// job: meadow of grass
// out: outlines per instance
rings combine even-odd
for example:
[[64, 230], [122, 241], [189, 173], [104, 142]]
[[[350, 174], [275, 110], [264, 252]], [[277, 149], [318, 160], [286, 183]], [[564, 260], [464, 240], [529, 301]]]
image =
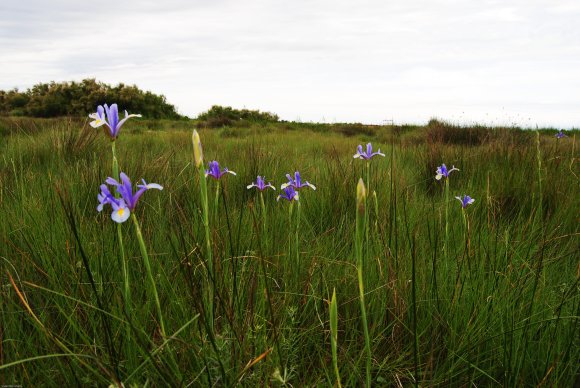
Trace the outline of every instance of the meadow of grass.
[[[200, 130], [206, 164], [214, 159], [238, 173], [224, 177], [218, 191], [213, 180], [207, 180], [212, 271], [208, 269], [199, 175], [193, 161], [190, 123], [132, 121], [115, 142], [120, 169], [136, 181], [141, 178], [164, 185], [164, 190], [145, 193], [136, 209], [164, 319], [164, 337], [133, 222], [122, 223], [120, 235], [108, 212], [96, 213], [98, 187], [111, 173], [111, 143], [101, 132], [76, 121], [24, 121], [0, 131], [0, 296], [0, 383], [27, 386], [91, 385], [158, 386], [337, 386], [363, 386], [367, 380], [368, 352], [361, 313], [359, 280], [362, 276], [370, 353], [370, 379], [372, 386], [573, 386], [579, 379], [579, 168], [575, 161], [575, 134], [557, 141], [551, 132], [537, 133], [509, 129], [461, 128], [434, 122], [427, 127], [373, 127], [285, 123]], [[318, 189], [300, 191], [300, 211], [289, 214], [289, 202], [274, 200], [280, 191], [264, 191], [265, 225], [259, 193], [245, 188], [260, 174], [279, 187], [286, 173], [298, 171]], [[365, 161], [352, 159], [358, 145], [371, 141], [387, 155], [372, 159], [368, 178]], [[366, 186], [365, 233], [357, 231], [357, 183], [362, 176]], [[445, 201], [444, 183], [434, 180], [435, 168], [442, 163], [460, 168], [449, 177], [450, 200]], [[130, 288], [127, 302], [119, 239], [122, 235]], [[465, 194], [477, 199], [465, 212], [453, 197]], [[446, 209], [448, 213], [448, 242], [444, 250]], [[216, 213], [212, 212], [216, 193], [220, 196]]]

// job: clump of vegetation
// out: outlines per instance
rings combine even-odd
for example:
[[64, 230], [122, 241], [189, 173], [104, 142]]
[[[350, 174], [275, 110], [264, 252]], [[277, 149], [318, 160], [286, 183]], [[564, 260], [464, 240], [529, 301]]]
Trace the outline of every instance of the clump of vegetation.
[[199, 126], [206, 128], [218, 128], [226, 126], [249, 126], [256, 123], [267, 123], [278, 122], [279, 118], [276, 114], [268, 112], [262, 112], [258, 110], [239, 109], [235, 109], [231, 107], [225, 107], [217, 105], [214, 105], [206, 112], [201, 113], [197, 118]]
[[348, 137], [359, 135], [371, 136], [374, 135], [377, 126], [370, 125], [366, 125], [359, 123], [344, 123], [332, 125], [332, 129]]
[[107, 103], [117, 102], [129, 111], [141, 113], [146, 117], [154, 119], [179, 119], [184, 118], [177, 112], [175, 107], [167, 102], [165, 96], [155, 94], [149, 91], [143, 91], [134, 85], [126, 85], [122, 83], [115, 86], [111, 86], [93, 79], [86, 79], [80, 82], [60, 82], [40, 83], [24, 91], [14, 89], [7, 91], [0, 90], [0, 116], [24, 116], [44, 118], [67, 116], [85, 116], [94, 112], [97, 106]]
[[512, 127], [489, 127], [481, 125], [468, 126], [452, 124], [438, 119], [431, 119], [426, 126], [426, 138], [428, 142], [432, 143], [475, 146], [495, 141], [504, 141], [508, 140], [519, 145], [529, 144], [533, 138], [531, 132]]

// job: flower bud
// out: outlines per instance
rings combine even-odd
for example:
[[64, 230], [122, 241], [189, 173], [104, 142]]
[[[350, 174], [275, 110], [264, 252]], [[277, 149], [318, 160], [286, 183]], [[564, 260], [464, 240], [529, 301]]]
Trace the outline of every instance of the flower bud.
[[198, 132], [194, 129], [192, 137], [193, 146], [194, 160], [195, 164], [198, 168], [202, 165], [203, 161], [203, 154], [201, 142]]
[[357, 196], [356, 194], [357, 207], [361, 213], [365, 211], [366, 194], [367, 196], [366, 189], [366, 188], [362, 179], [363, 178], [360, 178], [357, 185]]

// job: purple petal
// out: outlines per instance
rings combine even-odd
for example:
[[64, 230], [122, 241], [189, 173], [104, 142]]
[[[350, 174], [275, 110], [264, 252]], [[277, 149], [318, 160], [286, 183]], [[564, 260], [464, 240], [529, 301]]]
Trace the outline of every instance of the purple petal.
[[133, 193], [132, 184], [128, 176], [123, 172], [121, 172], [120, 177], [123, 184], [118, 187], [118, 191], [121, 195], [127, 204], [130, 209], [134, 208], [136, 202], [133, 197]]
[[137, 203], [139, 199], [146, 190], [147, 192], [148, 188], [145, 186], [141, 186], [137, 192], [132, 196], [132, 202], [129, 207], [133, 210], [137, 204]]
[[109, 115], [108, 119], [112, 133], [112, 136], [115, 137], [118, 133], [118, 124], [119, 120], [118, 111], [118, 107], [116, 103], [112, 104], [109, 110], [108, 115]]
[[119, 122], [117, 126], [117, 132], [119, 131], [121, 127], [129, 118], [136, 117], [142, 117], [142, 115], [140, 114], [133, 114], [129, 115], [128, 116], [127, 111], [125, 111], [125, 118], [124, 118], [120, 121]]
[[210, 175], [216, 179], [218, 179], [222, 176], [221, 175], [219, 167], [219, 163], [216, 161], [211, 161], [209, 164], [209, 175]]
[[255, 184], [258, 189], [262, 191], [263, 189], [264, 191], [265, 183], [264, 185], [264, 180], [261, 176], [257, 176], [256, 183], [257, 184]]
[[297, 170], [295, 173], [295, 176], [294, 183], [297, 188], [301, 187], [301, 179], [300, 174]]
[[[105, 184], [101, 184], [103, 185], [100, 185], [101, 193], [106, 197], [111, 196], [111, 194], [109, 189]], [[113, 178], [109, 178], [107, 179], [111, 179]]]
[[108, 177], [105, 182], [110, 185], [115, 186], [120, 186], [121, 184], [116, 180], [111, 177]]

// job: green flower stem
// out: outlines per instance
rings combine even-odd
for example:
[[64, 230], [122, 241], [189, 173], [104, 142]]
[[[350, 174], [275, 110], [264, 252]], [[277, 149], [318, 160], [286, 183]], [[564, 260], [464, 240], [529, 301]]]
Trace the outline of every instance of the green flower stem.
[[301, 211], [301, 205], [300, 201], [297, 201], [296, 221], [295, 234], [295, 252], [296, 262], [297, 268], [300, 268], [300, 257], [299, 236], [300, 225]]
[[[116, 226], [120, 252], [120, 257], [123, 279], [123, 293], [124, 307], [127, 317], [131, 317], [132, 313], [132, 307], [130, 287], [130, 282], [128, 268], [128, 264], [126, 259], [123, 239], [122, 226], [121, 224], [117, 224]], [[119, 166], [116, 154], [116, 141], [111, 141], [112, 157], [112, 171], [114, 179], [119, 179]], [[126, 325], [126, 338], [127, 344], [130, 344], [132, 334], [130, 325]], [[120, 194], [115, 191], [115, 197], [119, 199]], [[129, 352], [133, 354], [131, 347], [128, 345]], [[131, 359], [133, 355], [131, 354]]]
[[158, 314], [159, 322], [162, 336], [165, 338], [166, 334], [164, 321], [157, 289], [155, 280], [152, 272], [149, 258], [146, 246], [145, 245], [140, 226], [134, 212], [132, 212], [131, 217], [133, 221], [141, 252], [144, 262], [153, 293], [156, 307]]
[[[131, 305], [130, 282], [128, 269], [125, 254], [123, 239], [122, 228], [121, 224], [117, 224], [117, 233], [119, 244], [121, 258], [123, 278], [124, 290], [124, 296], [125, 308], [128, 316], [130, 316], [131, 309]], [[112, 170], [114, 179], [119, 179], [119, 169], [118, 160], [116, 156], [116, 142], [112, 140], [112, 155], [113, 159], [112, 164]], [[119, 198], [119, 194], [116, 191], [115, 197]], [[130, 333], [130, 328], [128, 328], [128, 336]]]
[[[368, 258], [370, 252], [369, 239], [370, 217], [370, 212], [366, 203], [368, 202], [366, 198], [365, 199], [365, 252]], [[366, 185], [367, 185], [366, 189], [366, 193], [371, 193], [370, 188], [370, 183], [371, 169], [370, 160], [366, 160]]]
[[[266, 318], [267, 310], [266, 304], [268, 296], [267, 285], [267, 279], [262, 256], [261, 260], [262, 274], [259, 281], [259, 290], [258, 295], [260, 302], [260, 314], [263, 314], [264, 319], [263, 320], [264, 327], [263, 334], [263, 347], [267, 347], [267, 325], [268, 323]], [[265, 237], [267, 230], [266, 222], [267, 220], [266, 208], [264, 199], [263, 192], [260, 192], [261, 217], [262, 219], [262, 228], [261, 232], [262, 234], [260, 240], [264, 251], [268, 254], [268, 239]]]
[[341, 381], [338, 366], [337, 344], [338, 336], [338, 319], [337, 306], [336, 293], [334, 288], [333, 293], [330, 305], [330, 323], [331, 341], [331, 345], [333, 364], [334, 369], [337, 381], [337, 387], [341, 388]]
[[445, 233], [444, 252], [447, 260], [448, 256], [449, 232], [449, 219], [448, 214], [449, 214], [448, 210], [449, 206], [449, 179], [445, 177]]
[[200, 183], [200, 190], [203, 219], [203, 224], [205, 231], [206, 261], [208, 274], [207, 279], [207, 294], [208, 320], [209, 324], [208, 327], [213, 327], [213, 306], [214, 292], [211, 279], [215, 279], [215, 275], [214, 270], [212, 254], [211, 239], [209, 221], [209, 209], [207, 187], [207, 182], [203, 165], [201, 163], [198, 168]]
[[[469, 260], [469, 258], [471, 254], [470, 250], [470, 227], [469, 220], [466, 209], [462, 209], [463, 218], [464, 224], [464, 233], [465, 245], [465, 249], [467, 253], [467, 256]], [[469, 266], [469, 262], [468, 260], [468, 264]]]
[[217, 180], [216, 185], [215, 195], [214, 202], [214, 208], [213, 221], [215, 225], [217, 225], [218, 217], [219, 200], [220, 190], [220, 182], [221, 181]]
[[367, 388], [371, 386], [371, 350], [364, 296], [363, 265], [363, 248], [365, 240], [367, 214], [368, 210], [366, 204], [366, 195], [362, 179], [359, 183], [359, 188], [362, 184], [362, 190], [357, 189], [357, 202], [356, 223], [355, 246], [355, 253], [357, 261], [357, 270], [359, 289], [359, 295], [361, 311], [361, 316], [365, 340], [365, 346], [367, 355], [366, 366], [366, 386]]
[[288, 240], [289, 248], [288, 246], [289, 251], [288, 258], [290, 259], [292, 256], [292, 233], [293, 227], [292, 229], [293, 223], [293, 216], [292, 218], [293, 212], [294, 202], [292, 201], [289, 206], [288, 215], [289, 231]]
[[262, 241], [266, 241], [268, 240], [264, 237], [267, 230], [267, 216], [265, 203], [263, 195], [263, 192], [260, 192], [260, 199], [262, 218], [263, 236]]

